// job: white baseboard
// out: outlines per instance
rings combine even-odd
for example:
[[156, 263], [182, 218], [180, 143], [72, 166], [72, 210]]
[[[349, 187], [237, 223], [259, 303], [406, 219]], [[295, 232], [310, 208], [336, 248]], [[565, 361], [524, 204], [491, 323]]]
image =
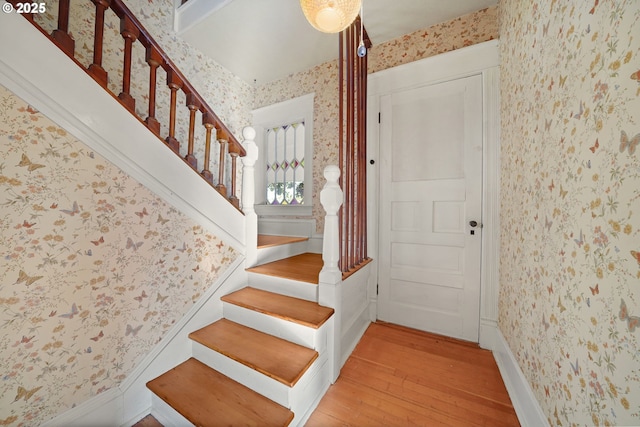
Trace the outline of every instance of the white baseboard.
[[68, 411], [66, 411], [52, 419], [42, 424], [41, 427], [76, 427], [93, 426], [100, 427], [117, 426], [121, 424], [123, 409], [123, 401], [121, 391], [117, 388], [113, 388], [90, 399], [85, 401]]
[[493, 349], [493, 354], [513, 405], [520, 423], [522, 427], [534, 427], [549, 426], [548, 421], [539, 404], [528, 382], [520, 368], [511, 350], [499, 329], [496, 328], [495, 339], [495, 345]]

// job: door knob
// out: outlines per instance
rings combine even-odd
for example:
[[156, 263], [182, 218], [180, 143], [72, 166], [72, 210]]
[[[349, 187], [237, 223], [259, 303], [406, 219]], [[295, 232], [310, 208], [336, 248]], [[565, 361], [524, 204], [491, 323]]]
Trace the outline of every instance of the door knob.
[[469, 224], [471, 227], [475, 227], [474, 228], [478, 226], [478, 225], [477, 221], [473, 220], [469, 222]]

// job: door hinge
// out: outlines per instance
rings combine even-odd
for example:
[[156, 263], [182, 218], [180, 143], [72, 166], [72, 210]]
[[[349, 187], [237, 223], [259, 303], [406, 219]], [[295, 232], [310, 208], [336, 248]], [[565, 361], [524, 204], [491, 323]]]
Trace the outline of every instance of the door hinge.
[[379, 295], [379, 284], [376, 284], [376, 295]]
[[379, 125], [381, 122], [381, 114], [379, 111], [378, 120]]

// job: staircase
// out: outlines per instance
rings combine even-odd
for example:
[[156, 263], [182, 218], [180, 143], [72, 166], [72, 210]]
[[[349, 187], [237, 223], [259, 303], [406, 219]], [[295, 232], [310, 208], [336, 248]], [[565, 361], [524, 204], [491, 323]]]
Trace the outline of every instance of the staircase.
[[[248, 286], [223, 296], [223, 318], [189, 334], [192, 345], [192, 354], [189, 359], [146, 384], [153, 393], [151, 414], [164, 426], [190, 425], [204, 426], [215, 425], [262, 425], [275, 426], [302, 425], [328, 387], [330, 382], [327, 325], [335, 310], [317, 304], [318, 275], [322, 266], [321, 254], [297, 253], [305, 249], [305, 239], [270, 236], [258, 236], [258, 259], [268, 262], [246, 270], [250, 273]], [[291, 255], [277, 261], [278, 254]]]

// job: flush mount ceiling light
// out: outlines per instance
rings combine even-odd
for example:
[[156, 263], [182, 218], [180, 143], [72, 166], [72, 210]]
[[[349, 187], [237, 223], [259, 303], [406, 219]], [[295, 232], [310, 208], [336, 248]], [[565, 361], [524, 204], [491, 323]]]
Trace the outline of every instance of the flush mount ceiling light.
[[306, 18], [313, 27], [322, 32], [329, 33], [336, 33], [340, 32], [349, 26], [354, 20], [360, 10], [362, 0], [300, 0], [301, 7]]

